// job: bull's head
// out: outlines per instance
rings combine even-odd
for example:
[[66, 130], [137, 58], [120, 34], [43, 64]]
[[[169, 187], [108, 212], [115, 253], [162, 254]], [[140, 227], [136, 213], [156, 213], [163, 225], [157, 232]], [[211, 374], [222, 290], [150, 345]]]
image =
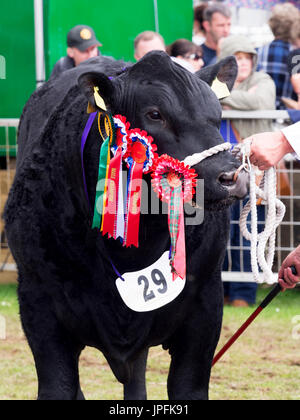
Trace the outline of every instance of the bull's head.
[[[226, 83], [230, 91], [233, 86], [237, 72], [237, 65], [234, 57], [228, 57], [217, 64], [203, 69], [194, 75], [172, 61], [168, 55], [162, 52], [151, 52], [137, 63], [128, 69], [118, 77], [111, 79], [101, 73], [91, 72], [82, 74], [79, 79], [79, 85], [91, 104], [99, 109], [94, 99], [94, 87], [98, 87], [106, 107], [113, 115], [118, 114], [124, 115], [131, 124], [132, 128], [136, 127], [147, 131], [155, 140], [159, 154], [167, 154], [182, 161], [188, 156], [205, 150], [224, 142], [219, 130], [221, 119], [221, 106], [215, 94], [210, 87], [217, 76], [220, 82]], [[205, 180], [205, 203], [210, 207], [232, 203], [235, 198], [243, 198], [247, 192], [247, 176], [242, 172], [235, 181], [234, 174], [240, 163], [228, 152], [222, 152], [203, 161], [194, 167], [199, 177]]]

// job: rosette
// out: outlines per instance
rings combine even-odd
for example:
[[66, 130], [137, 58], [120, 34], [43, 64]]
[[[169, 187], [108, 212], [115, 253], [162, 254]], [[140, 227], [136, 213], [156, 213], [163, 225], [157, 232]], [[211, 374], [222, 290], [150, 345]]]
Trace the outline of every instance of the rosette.
[[142, 130], [136, 129], [132, 129], [129, 133], [130, 142], [126, 152], [124, 156], [124, 159], [130, 169], [134, 162], [139, 164], [143, 164], [143, 173], [145, 174], [150, 172], [152, 168], [153, 164], [157, 157], [157, 146], [155, 145], [151, 136], [148, 136], [147, 132]]
[[193, 169], [176, 159], [164, 154], [155, 160], [152, 173], [152, 185], [154, 190], [162, 201], [169, 202], [171, 190], [177, 187], [181, 186], [183, 190], [183, 196], [184, 202], [190, 202], [195, 192], [197, 174], [194, 169]]
[[125, 117], [117, 114], [113, 119], [115, 131], [115, 137], [111, 149], [114, 155], [109, 164], [108, 177], [108, 187], [105, 206], [105, 210], [103, 218], [102, 232], [104, 236], [107, 233], [109, 237], [116, 239], [119, 237], [123, 239], [125, 230], [123, 188], [122, 165], [122, 158], [127, 152], [127, 150], [130, 140], [128, 135], [130, 127], [130, 123], [126, 121]]
[[130, 130], [130, 123], [126, 120], [125, 116], [117, 115], [113, 117], [116, 132], [116, 136], [114, 145], [112, 147], [112, 151], [115, 156], [116, 153], [118, 148], [122, 148], [122, 156], [124, 156], [125, 155], [127, 151], [127, 147], [130, 140], [129, 139], [128, 134]]
[[[157, 148], [153, 141], [152, 137], [148, 136], [146, 132], [138, 129], [130, 129], [130, 125], [124, 116], [117, 115], [113, 117], [115, 132], [115, 138], [111, 146], [111, 150], [114, 155], [109, 164], [107, 179], [107, 190], [106, 199], [102, 222], [102, 231], [103, 235], [107, 234], [115, 239], [119, 237], [123, 240], [123, 245], [127, 247], [133, 245], [138, 247], [139, 226], [142, 186], [142, 175], [151, 171], [154, 162], [157, 156], [156, 152]], [[126, 204], [124, 210], [122, 166], [122, 160], [125, 161], [129, 169], [127, 184], [127, 196], [125, 200]]]
[[184, 224], [184, 214], [183, 203], [191, 200], [195, 192], [196, 180], [197, 175], [194, 169], [190, 168], [178, 160], [164, 154], [157, 159], [154, 165], [152, 175], [152, 185], [159, 198], [163, 201], [168, 203], [168, 220], [171, 242], [170, 263], [173, 274], [173, 281], [179, 276], [183, 279], [186, 273], [185, 239]]
[[[98, 127], [99, 133], [103, 140], [103, 143], [100, 150], [98, 173], [94, 210], [93, 223], [92, 227], [103, 229], [103, 224], [105, 212], [105, 208], [107, 200], [108, 184], [108, 172], [110, 164], [110, 149], [113, 143], [114, 145], [115, 131], [113, 125], [112, 117], [108, 114], [98, 113]], [[104, 125], [105, 137], [103, 134], [101, 127], [101, 121]]]
[[130, 140], [124, 158], [129, 170], [127, 190], [126, 215], [124, 245], [129, 246], [133, 245], [138, 247], [139, 226], [142, 188], [142, 176], [150, 171], [157, 156], [156, 152], [157, 148], [153, 142], [153, 138], [147, 135], [147, 133], [138, 129], [131, 129], [129, 135]]

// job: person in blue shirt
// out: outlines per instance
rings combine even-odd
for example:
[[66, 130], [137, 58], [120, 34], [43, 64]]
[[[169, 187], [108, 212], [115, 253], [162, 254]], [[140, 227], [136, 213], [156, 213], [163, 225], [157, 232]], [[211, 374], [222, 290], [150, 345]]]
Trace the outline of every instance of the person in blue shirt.
[[204, 66], [215, 64], [217, 60], [217, 51], [219, 42], [221, 39], [229, 36], [231, 28], [231, 14], [230, 9], [222, 4], [218, 3], [213, 3], [204, 10], [203, 17], [203, 23], [202, 23], [205, 33], [206, 40], [202, 45]]
[[273, 10], [269, 22], [269, 26], [273, 33], [275, 39], [269, 44], [263, 46], [258, 49], [258, 62], [257, 71], [263, 71], [271, 76], [275, 83], [276, 87], [276, 109], [285, 109], [286, 107], [281, 98], [290, 98], [296, 100], [298, 100], [294, 93], [292, 85], [290, 81], [290, 75], [288, 69], [288, 57], [293, 48], [291, 42], [291, 29], [294, 21], [298, 19], [299, 15], [299, 10], [289, 2], [276, 5]]

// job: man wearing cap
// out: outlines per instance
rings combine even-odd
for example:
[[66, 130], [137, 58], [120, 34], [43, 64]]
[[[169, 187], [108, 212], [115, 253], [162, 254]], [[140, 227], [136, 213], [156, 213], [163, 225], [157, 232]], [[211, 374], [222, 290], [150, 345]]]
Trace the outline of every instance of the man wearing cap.
[[71, 69], [77, 66], [81, 63], [89, 59], [98, 55], [99, 53], [98, 47], [103, 45], [96, 39], [94, 30], [90, 27], [86, 25], [77, 25], [68, 32], [67, 39], [67, 56], [61, 58], [55, 65], [52, 72], [50, 77], [51, 79], [58, 76], [63, 72], [67, 70]]

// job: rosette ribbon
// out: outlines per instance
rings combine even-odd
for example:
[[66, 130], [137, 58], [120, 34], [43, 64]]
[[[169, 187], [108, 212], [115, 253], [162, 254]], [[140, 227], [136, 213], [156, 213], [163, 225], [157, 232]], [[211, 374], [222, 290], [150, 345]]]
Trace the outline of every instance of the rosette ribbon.
[[123, 116], [117, 115], [113, 117], [115, 132], [115, 140], [111, 149], [114, 155], [110, 162], [108, 172], [107, 193], [105, 207], [105, 211], [102, 232], [104, 236], [107, 233], [109, 237], [113, 237], [115, 239], [119, 238], [123, 239], [125, 231], [125, 215], [124, 210], [123, 187], [122, 164], [122, 157], [126, 154], [129, 141], [128, 133], [130, 125]]
[[[115, 132], [115, 138], [111, 145], [111, 150], [115, 156], [110, 160], [107, 175], [107, 191], [105, 197], [104, 209], [102, 221], [102, 231], [103, 235], [107, 234], [115, 239], [119, 238], [123, 241], [123, 245], [127, 247], [133, 245], [138, 247], [139, 228], [142, 187], [142, 176], [150, 171], [157, 156], [156, 152], [157, 148], [153, 141], [152, 137], [148, 136], [146, 132], [138, 129], [130, 129], [130, 125], [122, 115], [117, 115], [113, 117]], [[126, 193], [125, 201], [123, 195], [122, 161], [125, 161], [129, 169], [127, 183]]]
[[186, 273], [186, 255], [185, 240], [184, 217], [184, 210], [183, 206], [184, 202], [190, 202], [195, 192], [196, 180], [197, 175], [194, 169], [191, 169], [182, 162], [165, 154], [157, 159], [154, 166], [152, 175], [152, 185], [155, 192], [161, 200], [168, 203], [168, 222], [171, 242], [170, 259], [170, 263], [173, 275], [173, 282], [178, 276], [184, 280]]
[[[107, 114], [103, 115], [102, 113], [98, 113], [98, 126], [99, 132], [101, 136], [104, 141], [100, 149], [99, 163], [97, 184], [96, 189], [96, 195], [95, 200], [93, 222], [92, 227], [100, 228], [102, 229], [103, 224], [103, 220], [105, 209], [106, 196], [107, 192], [107, 181], [108, 171], [110, 163], [110, 148], [114, 140], [114, 132], [111, 117]], [[101, 117], [103, 120], [104, 130], [101, 129]], [[105, 132], [105, 136], [101, 133], [104, 131]], [[102, 217], [102, 225], [101, 222], [101, 215]]]
[[156, 152], [157, 148], [153, 141], [152, 137], [148, 136], [146, 132], [138, 129], [132, 129], [129, 133], [129, 140], [127, 150], [125, 154], [124, 159], [129, 169], [127, 185], [126, 215], [124, 239], [123, 245], [127, 247], [133, 245], [138, 247], [139, 232], [140, 214], [142, 187], [142, 176], [150, 171], [157, 156]]
[[[103, 143], [100, 149], [99, 165], [92, 227], [99, 228], [103, 235], [107, 234], [114, 239], [120, 238], [124, 246], [128, 247], [132, 245], [138, 247], [139, 227], [142, 186], [142, 176], [152, 170], [153, 163], [157, 157], [157, 148], [152, 139], [146, 132], [138, 129], [131, 130], [126, 118], [120, 115], [112, 116], [106, 113], [98, 113], [98, 127]], [[90, 117], [83, 132], [81, 144], [81, 155], [84, 186], [87, 198], [89, 202], [87, 189], [83, 155], [87, 138], [96, 115], [95, 111]], [[123, 195], [122, 161], [126, 162], [129, 169], [125, 199]], [[110, 158], [113, 151], [114, 157]]]

